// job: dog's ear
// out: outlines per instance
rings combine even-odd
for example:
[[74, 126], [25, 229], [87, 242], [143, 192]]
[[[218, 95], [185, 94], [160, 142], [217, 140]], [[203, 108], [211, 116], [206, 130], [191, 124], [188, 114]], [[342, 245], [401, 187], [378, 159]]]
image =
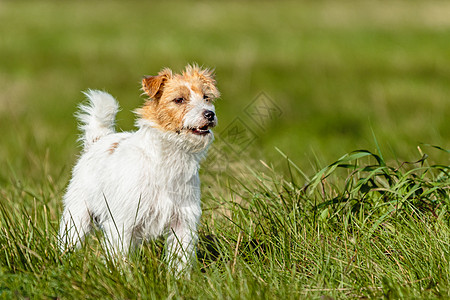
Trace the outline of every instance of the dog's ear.
[[159, 72], [157, 76], [147, 76], [142, 79], [142, 89], [150, 98], [151, 99], [158, 99], [161, 95], [162, 89], [164, 85], [164, 84], [168, 79], [172, 78], [172, 72], [170, 69], [166, 68]]

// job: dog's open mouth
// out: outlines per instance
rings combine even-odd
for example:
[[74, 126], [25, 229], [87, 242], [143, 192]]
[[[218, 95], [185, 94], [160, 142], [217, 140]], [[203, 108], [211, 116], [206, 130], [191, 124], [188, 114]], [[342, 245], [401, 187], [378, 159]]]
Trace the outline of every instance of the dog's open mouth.
[[200, 135], [206, 135], [210, 133], [209, 127], [208, 125], [204, 125], [204, 126], [196, 128], [190, 128], [190, 130], [193, 134]]

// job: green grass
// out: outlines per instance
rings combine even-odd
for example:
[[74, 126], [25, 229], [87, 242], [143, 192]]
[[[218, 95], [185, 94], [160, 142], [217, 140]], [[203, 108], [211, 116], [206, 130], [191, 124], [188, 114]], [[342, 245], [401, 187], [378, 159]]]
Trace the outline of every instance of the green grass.
[[[450, 294], [450, 193], [449, 150], [450, 6], [445, 1], [323, 1], [287, 2], [255, 1], [207, 2], [80, 1], [75, 3], [55, 1], [7, 1], [0, 3], [0, 132], [0, 296], [4, 298], [208, 298], [384, 298], [448, 298]], [[152, 75], [165, 65], [179, 71], [187, 62], [194, 62], [215, 68], [222, 99], [216, 104], [220, 121], [216, 140], [202, 169], [203, 211], [197, 264], [189, 280], [171, 278], [162, 260], [163, 240], [148, 242], [124, 264], [116, 265], [106, 259], [98, 241], [102, 234], [92, 235], [81, 249], [63, 256], [57, 251], [55, 237], [61, 211], [61, 199], [78, 152], [74, 112], [83, 95], [79, 92], [91, 88], [105, 89], [117, 97], [123, 109], [119, 114], [118, 127], [129, 131], [133, 126], [132, 110], [142, 103], [138, 84], [142, 75]], [[261, 104], [261, 95], [268, 96], [274, 115], [254, 121], [248, 114]], [[244, 144], [231, 135], [232, 127], [244, 130]]]
[[[221, 175], [227, 182], [206, 194], [197, 263], [190, 280], [174, 279], [166, 269], [162, 259], [163, 246], [161, 241], [151, 242], [130, 257], [129, 262], [116, 265], [106, 259], [98, 241], [101, 236], [95, 235], [88, 240], [82, 249], [63, 256], [56, 250], [54, 200], [27, 191], [14, 195], [20, 188], [7, 188], [0, 212], [1, 276], [1, 290], [5, 297], [16, 296], [79, 298], [83, 297], [146, 298], [174, 297], [193, 298], [288, 298], [329, 296], [336, 297], [378, 297], [385, 296], [389, 298], [450, 297], [449, 256], [450, 167], [437, 165], [428, 166], [425, 157], [416, 162], [393, 166], [388, 164], [378, 155], [365, 151], [354, 151], [316, 173], [305, 186], [298, 183], [305, 181], [293, 163], [288, 164], [292, 171], [289, 176], [282, 176], [268, 166], [262, 173], [250, 169], [240, 178]], [[29, 203], [14, 205], [18, 198]], [[218, 194], [219, 189], [228, 191]]]

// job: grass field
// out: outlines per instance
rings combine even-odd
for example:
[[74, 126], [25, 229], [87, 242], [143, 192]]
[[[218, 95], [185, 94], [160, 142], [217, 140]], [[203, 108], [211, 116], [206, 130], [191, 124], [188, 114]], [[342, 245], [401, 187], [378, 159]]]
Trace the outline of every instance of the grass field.
[[[450, 3], [443, 1], [319, 1], [196, 1], [192, 2], [96, 1], [0, 1], [0, 166], [0, 298], [115, 298], [122, 299], [199, 298], [203, 299], [304, 298], [450, 298], [450, 183], [449, 174], [450, 150]], [[89, 88], [105, 89], [117, 97], [122, 107], [118, 122], [119, 131], [133, 129], [133, 110], [143, 102], [139, 89], [140, 78], [167, 66], [179, 71], [189, 61], [215, 68], [222, 97], [216, 105], [219, 121], [214, 146], [201, 171], [203, 186], [203, 213], [197, 264], [189, 280], [172, 278], [162, 261], [163, 240], [149, 242], [120, 266], [105, 260], [99, 243], [100, 233], [91, 237], [81, 249], [63, 256], [56, 250], [56, 232], [61, 211], [61, 199], [78, 153], [76, 124], [73, 115], [83, 96], [80, 92]]]

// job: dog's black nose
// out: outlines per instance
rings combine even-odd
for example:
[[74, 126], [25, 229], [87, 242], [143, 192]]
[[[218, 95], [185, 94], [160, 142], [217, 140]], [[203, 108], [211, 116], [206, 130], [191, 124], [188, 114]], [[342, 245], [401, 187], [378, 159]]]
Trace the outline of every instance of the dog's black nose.
[[215, 113], [213, 111], [207, 110], [203, 112], [203, 116], [206, 117], [204, 118], [211, 122], [214, 121], [215, 115]]

